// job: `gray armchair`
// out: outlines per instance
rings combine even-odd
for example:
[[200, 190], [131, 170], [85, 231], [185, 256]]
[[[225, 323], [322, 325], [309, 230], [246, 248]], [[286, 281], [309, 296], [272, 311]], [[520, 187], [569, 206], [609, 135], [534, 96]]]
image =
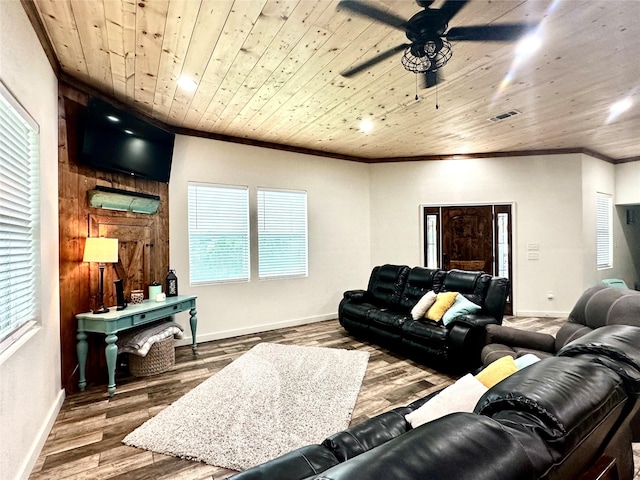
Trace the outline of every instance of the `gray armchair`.
[[597, 328], [607, 325], [618, 324], [640, 326], [640, 292], [633, 290], [598, 285], [590, 288], [583, 293], [555, 337], [548, 334], [527, 331], [500, 325], [490, 325], [486, 326], [487, 343], [481, 352], [481, 360], [485, 366], [501, 357], [508, 355], [514, 358], [518, 358], [526, 354], [531, 353], [541, 358], [553, 356], [565, 345]]

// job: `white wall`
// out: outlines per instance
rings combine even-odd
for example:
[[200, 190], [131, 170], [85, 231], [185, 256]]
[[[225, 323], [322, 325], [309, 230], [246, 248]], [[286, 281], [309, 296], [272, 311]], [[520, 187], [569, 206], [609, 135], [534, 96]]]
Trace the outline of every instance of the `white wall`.
[[[420, 205], [438, 205], [500, 203], [514, 203], [514, 308], [518, 315], [563, 315], [569, 311], [584, 288], [584, 257], [582, 249], [582, 215], [581, 154], [563, 155], [418, 162], [372, 165], [371, 175], [372, 249], [372, 264], [389, 263], [420, 265], [422, 246]], [[531, 242], [539, 243], [540, 260], [526, 260], [526, 244]], [[555, 294], [554, 300], [550, 301], [545, 297], [550, 290]]]
[[618, 166], [584, 155], [582, 164], [583, 202], [583, 219], [582, 223], [584, 248], [583, 252], [584, 276], [583, 285], [592, 285], [598, 283], [607, 278], [619, 278], [625, 280], [629, 286], [633, 287], [636, 278], [636, 274], [629, 242], [623, 231], [621, 219], [615, 206], [613, 212], [613, 268], [598, 270], [596, 266], [596, 192], [604, 193], [612, 195], [614, 205], [618, 203], [618, 194], [616, 182], [616, 170]]
[[626, 163], [615, 165], [615, 178], [616, 198], [615, 203], [619, 205], [640, 204], [640, 161]]
[[[369, 195], [369, 167], [364, 164], [179, 135], [176, 139], [169, 192], [170, 244], [170, 264], [179, 278], [179, 293], [197, 295], [198, 323], [198, 340], [202, 341], [327, 319], [334, 318], [344, 290], [365, 287], [370, 272]], [[251, 217], [251, 280], [247, 282], [189, 287], [188, 254], [187, 187], [189, 181], [249, 186]], [[307, 190], [309, 229], [309, 276], [305, 278], [261, 281], [257, 280], [257, 240], [255, 227], [256, 187], [266, 187]], [[184, 325], [188, 325], [188, 315], [178, 317]]]
[[41, 273], [42, 295], [41, 299], [42, 317], [38, 328], [0, 357], [0, 477], [4, 479], [27, 478], [65, 396], [61, 388], [60, 365], [58, 263], [58, 236], [57, 105], [57, 81], [19, 0], [2, 0], [0, 4], [0, 79], [40, 126], [41, 184], [41, 216], [42, 260]]

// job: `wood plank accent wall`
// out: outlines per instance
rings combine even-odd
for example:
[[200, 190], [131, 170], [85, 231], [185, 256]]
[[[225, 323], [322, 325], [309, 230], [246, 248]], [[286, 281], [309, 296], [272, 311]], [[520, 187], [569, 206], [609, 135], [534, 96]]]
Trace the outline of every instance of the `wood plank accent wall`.
[[[120, 257], [119, 263], [105, 268], [105, 305], [110, 306], [116, 304], [113, 279], [123, 276], [127, 298], [131, 289], [144, 288], [147, 296], [147, 286], [155, 280], [162, 282], [169, 266], [168, 184], [136, 178], [123, 174], [103, 172], [79, 163], [79, 115], [88, 101], [87, 95], [61, 82], [59, 86], [59, 166], [59, 256], [60, 278], [60, 319], [62, 386], [69, 393], [77, 391], [78, 374], [76, 348], [76, 314], [88, 311], [95, 306], [98, 283], [98, 270], [96, 265], [82, 263], [85, 240], [87, 236], [122, 234], [119, 245]], [[89, 207], [87, 192], [97, 185], [156, 195], [161, 198], [157, 214], [152, 215], [113, 211]], [[90, 351], [86, 371], [88, 382], [98, 384], [107, 382], [104, 354], [104, 337], [100, 335], [89, 335], [89, 345]], [[145, 237], [138, 246], [132, 245], [141, 229], [145, 231]]]

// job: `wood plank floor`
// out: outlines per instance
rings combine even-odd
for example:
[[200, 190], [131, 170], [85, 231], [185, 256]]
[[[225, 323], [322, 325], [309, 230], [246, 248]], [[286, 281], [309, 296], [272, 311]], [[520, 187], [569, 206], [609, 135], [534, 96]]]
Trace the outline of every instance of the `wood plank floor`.
[[[452, 382], [454, 378], [373, 345], [361, 342], [348, 335], [335, 319], [312, 324], [200, 344], [197, 356], [193, 355], [189, 346], [176, 348], [176, 365], [169, 371], [157, 376], [142, 378], [131, 377], [123, 373], [117, 374], [117, 393], [112, 399], [107, 398], [105, 385], [88, 387], [85, 392], [70, 395], [65, 401], [30, 478], [34, 480], [55, 479], [222, 479], [234, 473], [228, 470], [122, 445], [121, 441], [131, 431], [260, 342], [271, 342], [364, 350], [371, 354], [365, 378], [353, 413], [352, 425], [394, 407], [404, 405]], [[512, 318], [505, 319], [505, 324], [554, 334], [562, 320], [546, 318]]]

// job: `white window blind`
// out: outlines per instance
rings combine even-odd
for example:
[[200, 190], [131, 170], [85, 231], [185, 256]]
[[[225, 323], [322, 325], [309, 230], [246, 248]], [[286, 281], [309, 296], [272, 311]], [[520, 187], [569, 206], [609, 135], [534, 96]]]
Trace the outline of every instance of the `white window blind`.
[[613, 263], [612, 258], [613, 254], [612, 247], [612, 195], [597, 192], [596, 215], [596, 246], [597, 268], [600, 269], [611, 268]]
[[307, 276], [308, 272], [307, 212], [307, 193], [303, 191], [296, 191], [276, 190], [259, 188], [257, 193], [258, 221], [258, 241], [259, 275], [260, 279], [283, 277]]
[[38, 126], [4, 87], [0, 84], [0, 300], [0, 351], [4, 350], [17, 340], [39, 316], [39, 272], [40, 268], [39, 197], [39, 141]]
[[190, 281], [192, 285], [221, 282], [249, 281], [249, 221], [248, 188], [241, 186], [227, 186], [189, 183], [188, 188], [189, 249]]

